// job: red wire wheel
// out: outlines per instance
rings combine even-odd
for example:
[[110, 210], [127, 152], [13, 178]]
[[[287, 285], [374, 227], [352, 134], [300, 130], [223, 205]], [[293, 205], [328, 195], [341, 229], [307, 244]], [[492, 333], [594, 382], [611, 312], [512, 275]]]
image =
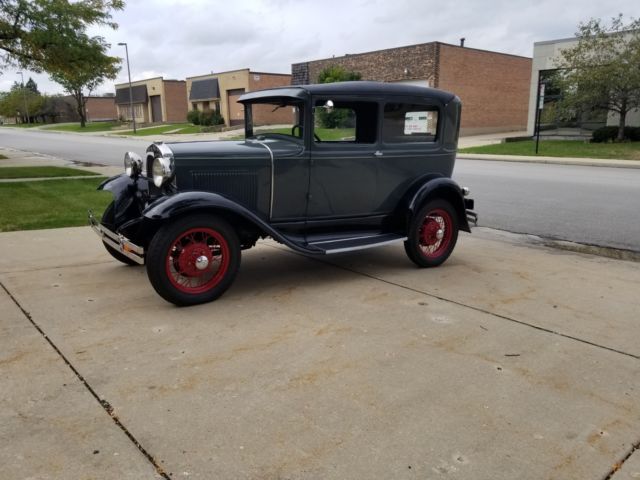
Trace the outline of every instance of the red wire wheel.
[[427, 202], [414, 216], [405, 245], [405, 250], [410, 259], [420, 267], [434, 267], [443, 263], [451, 254], [457, 241], [458, 233], [458, 219], [457, 214], [452, 205], [446, 200], [438, 199]]
[[419, 238], [418, 243], [423, 255], [428, 258], [436, 259], [443, 254], [448, 248], [452, 238], [453, 228], [453, 221], [451, 216], [445, 209], [435, 209], [427, 213], [423, 220], [419, 230]]
[[224, 219], [211, 215], [199, 214], [181, 218], [160, 228], [151, 241], [146, 256], [147, 273], [152, 286], [164, 299], [179, 306], [193, 305], [213, 301], [223, 294], [233, 282], [239, 268], [241, 253], [240, 243], [235, 231]]
[[176, 289], [189, 294], [197, 294], [205, 292], [218, 284], [228, 270], [230, 259], [229, 247], [225, 238], [218, 232], [210, 228], [201, 227], [190, 229], [178, 236], [168, 249], [165, 266], [168, 279]]

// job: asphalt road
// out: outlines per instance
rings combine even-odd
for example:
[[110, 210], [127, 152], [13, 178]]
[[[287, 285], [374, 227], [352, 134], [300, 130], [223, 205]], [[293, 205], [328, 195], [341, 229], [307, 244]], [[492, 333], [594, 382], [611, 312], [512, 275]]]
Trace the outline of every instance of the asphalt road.
[[[479, 225], [508, 231], [602, 246], [640, 251], [640, 169], [532, 164], [470, 160], [457, 160], [454, 178], [463, 185], [470, 187], [480, 218]], [[142, 154], [153, 137], [139, 140], [107, 137], [74, 135], [0, 128], [0, 146], [52, 155], [75, 161], [121, 166], [124, 151], [131, 150]]]

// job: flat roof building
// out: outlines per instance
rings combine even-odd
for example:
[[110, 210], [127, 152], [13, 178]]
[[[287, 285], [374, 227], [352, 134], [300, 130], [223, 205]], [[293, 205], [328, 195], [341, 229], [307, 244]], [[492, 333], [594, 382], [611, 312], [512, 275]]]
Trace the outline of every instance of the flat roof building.
[[461, 132], [466, 135], [496, 132], [524, 130], [526, 126], [531, 68], [531, 58], [477, 49], [437, 42], [426, 43], [297, 63], [292, 65], [293, 85], [316, 83], [320, 72], [330, 66], [340, 66], [349, 71], [360, 73], [363, 80], [406, 83], [442, 89], [457, 94], [462, 101], [462, 115]]
[[[281, 86], [291, 85], [291, 75], [274, 73], [255, 72], [246, 68], [237, 70], [195, 76], [186, 78], [186, 89], [188, 109], [201, 111], [216, 110], [222, 115], [226, 126], [239, 125], [244, 124], [244, 110], [242, 104], [237, 103], [238, 98], [246, 92]], [[255, 125], [289, 123], [291, 115], [285, 112], [279, 111], [272, 112], [257, 108], [253, 113], [253, 120]]]
[[[182, 80], [166, 80], [161, 77], [156, 77], [148, 79], [132, 82], [131, 95], [136, 122], [141, 123], [186, 122], [187, 110], [184, 100], [186, 93], [186, 82]], [[118, 117], [124, 120], [131, 120], [130, 95], [129, 82], [116, 85], [115, 101]]]

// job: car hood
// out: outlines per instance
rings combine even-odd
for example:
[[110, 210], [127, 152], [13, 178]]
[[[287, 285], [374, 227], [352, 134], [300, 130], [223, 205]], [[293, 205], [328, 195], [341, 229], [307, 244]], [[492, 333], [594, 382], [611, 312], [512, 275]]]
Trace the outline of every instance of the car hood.
[[270, 150], [277, 157], [296, 155], [301, 152], [303, 147], [295, 142], [276, 139], [264, 139], [258, 140], [251, 139], [239, 141], [207, 141], [166, 143], [173, 153], [175, 161], [179, 163], [182, 160], [207, 160], [222, 159], [227, 160], [236, 158], [239, 159], [270, 159]]

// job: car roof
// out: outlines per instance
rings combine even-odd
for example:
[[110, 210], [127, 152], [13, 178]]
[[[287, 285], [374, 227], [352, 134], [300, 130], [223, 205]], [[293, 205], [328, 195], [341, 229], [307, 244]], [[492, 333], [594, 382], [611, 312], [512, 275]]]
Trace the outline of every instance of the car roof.
[[351, 95], [405, 96], [428, 97], [447, 103], [456, 96], [452, 93], [437, 89], [402, 83], [393, 83], [366, 81], [350, 81], [321, 84], [287, 86], [249, 92], [242, 95], [238, 101], [245, 102], [262, 99], [283, 97], [305, 99], [312, 95], [336, 95], [340, 94]]

